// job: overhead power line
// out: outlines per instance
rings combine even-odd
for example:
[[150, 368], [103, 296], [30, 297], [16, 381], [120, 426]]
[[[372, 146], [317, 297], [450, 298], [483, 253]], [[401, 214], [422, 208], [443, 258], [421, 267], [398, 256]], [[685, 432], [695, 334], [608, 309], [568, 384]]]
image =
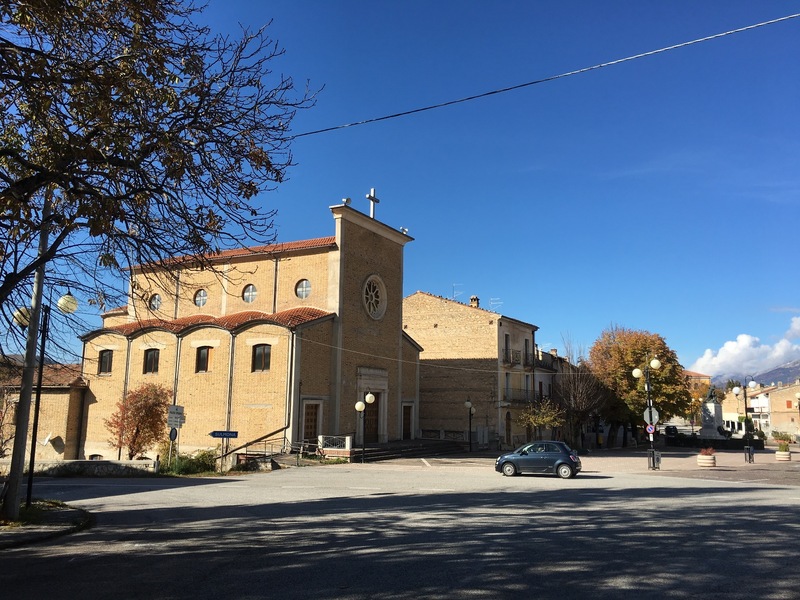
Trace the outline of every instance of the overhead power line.
[[580, 74], [678, 49], [708, 41], [800, 17], [800, 12], [775, 19], [708, 36], [615, 60], [516, 85], [474, 95], [437, 104], [364, 120], [301, 133], [290, 137], [297, 138], [393, 119], [449, 106], [508, 92]]

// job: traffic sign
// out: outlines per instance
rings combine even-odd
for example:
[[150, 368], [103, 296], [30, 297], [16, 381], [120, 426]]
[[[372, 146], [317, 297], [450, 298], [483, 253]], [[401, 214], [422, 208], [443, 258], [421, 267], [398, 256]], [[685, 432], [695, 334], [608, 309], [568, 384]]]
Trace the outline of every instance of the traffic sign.
[[168, 416], [167, 423], [169, 427], [174, 428], [181, 428], [182, 424], [185, 423], [186, 418], [184, 414], [184, 407], [179, 405], [170, 405], [168, 412]]
[[646, 428], [647, 433], [649, 434], [653, 434], [655, 431], [655, 426], [651, 424], [648, 424]]
[[654, 425], [658, 423], [659, 414], [657, 410], [653, 407], [647, 407], [644, 412], [644, 421], [649, 424]]
[[170, 441], [175, 441], [177, 438], [177, 428], [173, 427], [170, 431], [169, 436]]
[[238, 431], [212, 431], [209, 435], [215, 438], [238, 438]]

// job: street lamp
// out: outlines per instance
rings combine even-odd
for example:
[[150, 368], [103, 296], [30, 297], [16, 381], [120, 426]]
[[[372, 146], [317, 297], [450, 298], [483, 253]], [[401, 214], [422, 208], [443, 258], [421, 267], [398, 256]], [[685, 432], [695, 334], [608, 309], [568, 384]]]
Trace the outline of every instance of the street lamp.
[[468, 411], [469, 428], [468, 433], [469, 447], [469, 451], [472, 452], [472, 418], [476, 411], [475, 407], [472, 404], [468, 396], [468, 398], [464, 404]]
[[[753, 376], [745, 376], [745, 386], [741, 389], [738, 385], [732, 389], [733, 394], [738, 397], [740, 393], [744, 392], [743, 393], [745, 422], [747, 417], [747, 389], [754, 390], [757, 385], [755, 380]], [[747, 378], [751, 379], [749, 383], [747, 383]]]
[[360, 400], [356, 402], [355, 407], [356, 410], [360, 415], [362, 434], [362, 464], [365, 463], [366, 442], [365, 437], [365, 415], [366, 405], [374, 403], [376, 397], [369, 391], [368, 391], [363, 401]]
[[[34, 405], [33, 420], [31, 431], [31, 445], [27, 483], [26, 508], [30, 508], [32, 496], [33, 476], [34, 472], [41, 396], [45, 358], [46, 343], [49, 330], [50, 313], [51, 309], [46, 303], [42, 308], [42, 320], [39, 333], [40, 337], [40, 351], [38, 365], [38, 372]], [[63, 314], [73, 314], [77, 308], [78, 304], [74, 296], [69, 291], [57, 301], [57, 307]], [[15, 311], [13, 318], [17, 325], [24, 329], [30, 325], [30, 318], [31, 314], [29, 309], [25, 308]]]
[[[735, 386], [732, 390], [733, 394], [738, 398], [739, 394], [743, 392], [744, 410], [744, 434], [745, 444], [744, 449], [746, 462], [751, 463], [753, 462], [753, 447], [751, 441], [752, 432], [748, 431], [747, 412], [747, 389], [754, 390], [757, 384], [753, 376], [745, 376], [745, 384], [743, 387]], [[751, 418], [751, 423], [754, 429], [754, 424]], [[750, 379], [748, 384], [748, 378]]]
[[[661, 363], [657, 358], [653, 358], [645, 367], [644, 372], [638, 367], [632, 370], [633, 378], [640, 379], [643, 375], [645, 379], [645, 384], [647, 408], [646, 412], [648, 425], [655, 427], [657, 420], [657, 413], [654, 409], [651, 397], [650, 382], [650, 369], [657, 370], [661, 368]], [[650, 450], [648, 454], [648, 467], [652, 469], [657, 469], [656, 464], [654, 446], [654, 434], [649, 432], [650, 446]]]

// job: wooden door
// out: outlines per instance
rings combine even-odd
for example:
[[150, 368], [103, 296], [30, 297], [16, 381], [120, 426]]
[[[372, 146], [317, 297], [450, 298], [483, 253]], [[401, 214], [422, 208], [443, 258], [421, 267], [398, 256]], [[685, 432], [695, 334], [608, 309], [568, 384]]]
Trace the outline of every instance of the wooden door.
[[411, 433], [412, 429], [412, 423], [413, 407], [410, 405], [403, 406], [402, 431], [402, 439], [407, 440], [412, 439]]
[[364, 438], [367, 443], [378, 443], [378, 431], [380, 396], [380, 394], [374, 393], [376, 401], [371, 404], [367, 404], [364, 413]]
[[320, 405], [315, 403], [306, 403], [304, 413], [304, 427], [303, 440], [314, 443], [317, 441], [318, 433], [318, 421]]

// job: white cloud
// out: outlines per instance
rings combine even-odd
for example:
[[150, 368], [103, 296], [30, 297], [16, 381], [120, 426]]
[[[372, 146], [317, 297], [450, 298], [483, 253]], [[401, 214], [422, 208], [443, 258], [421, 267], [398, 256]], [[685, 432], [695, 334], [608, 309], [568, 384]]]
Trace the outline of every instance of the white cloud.
[[791, 325], [789, 329], [785, 334], [785, 339], [790, 340], [796, 339], [800, 338], [800, 317], [793, 317], [791, 321]]
[[773, 345], [762, 344], [759, 338], [746, 334], [739, 334], [735, 341], [726, 341], [718, 351], [707, 349], [702, 356], [690, 366], [689, 370], [709, 375], [713, 377], [724, 376], [740, 376], [744, 374], [754, 374], [763, 372], [800, 358], [800, 345], [792, 344], [791, 340], [800, 338], [800, 317], [793, 317], [789, 328], [782, 339]]

